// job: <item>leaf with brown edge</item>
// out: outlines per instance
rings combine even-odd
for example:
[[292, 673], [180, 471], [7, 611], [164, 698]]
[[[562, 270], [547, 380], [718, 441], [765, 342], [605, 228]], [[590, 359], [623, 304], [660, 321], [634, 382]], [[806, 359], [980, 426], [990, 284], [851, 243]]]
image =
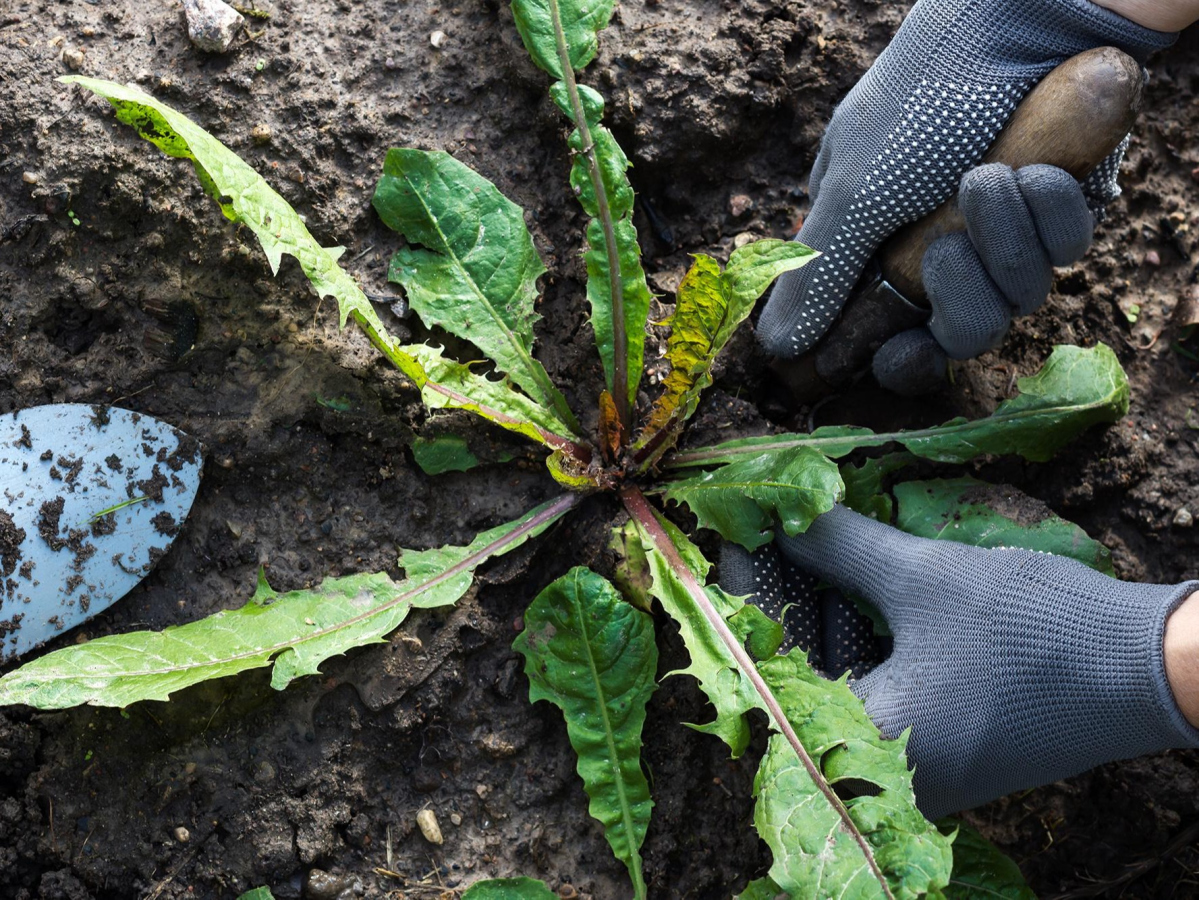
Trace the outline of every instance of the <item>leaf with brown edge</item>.
[[756, 301], [780, 274], [803, 266], [819, 254], [800, 243], [764, 239], [734, 251], [725, 270], [713, 257], [699, 254], [678, 288], [666, 355], [670, 368], [663, 383], [663, 389], [634, 445], [634, 458], [640, 470], [645, 471], [675, 444], [686, 421], [695, 413], [702, 392], [712, 383], [711, 371], [716, 358], [751, 311]]

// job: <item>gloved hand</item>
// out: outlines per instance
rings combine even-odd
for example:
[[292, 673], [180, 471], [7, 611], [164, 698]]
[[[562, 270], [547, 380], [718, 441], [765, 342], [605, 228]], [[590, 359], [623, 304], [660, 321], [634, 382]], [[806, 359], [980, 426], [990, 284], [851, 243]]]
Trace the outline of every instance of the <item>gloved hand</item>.
[[[1039, 166], [1026, 176], [991, 167], [971, 173], [1022, 98], [1053, 68], [1081, 51], [1113, 44], [1143, 62], [1153, 51], [1169, 46], [1177, 36], [1147, 29], [1085, 0], [919, 0], [891, 43], [837, 109], [826, 132], [810, 181], [811, 209], [797, 238], [825, 255], [778, 281], [758, 323], [761, 344], [775, 356], [795, 357], [810, 349], [831, 325], [866, 264], [884, 240], [904, 225], [928, 213], [962, 187], [971, 224], [970, 238], [949, 238], [926, 257], [926, 285], [935, 308], [933, 334], [951, 356], [969, 356], [988, 348], [1003, 334], [1011, 314], [1031, 313], [1048, 295], [1051, 264], [1071, 262], [1088, 247], [1092, 225], [1083, 188], [1061, 171]], [[883, 359], [884, 379], [897, 367], [916, 366], [933, 346], [927, 335], [909, 335]], [[1119, 153], [1086, 182], [1092, 206], [1098, 207], [1114, 194]]]
[[[1166, 677], [1162, 642], [1167, 617], [1199, 584], [1145, 585], [1117, 581], [1069, 559], [1022, 550], [984, 550], [950, 542], [917, 538], [839, 506], [818, 518], [805, 534], [775, 541], [782, 558], [807, 572], [872, 603], [885, 618], [894, 636], [891, 656], [851, 686], [882, 733], [892, 739], [911, 727], [908, 760], [915, 765], [916, 802], [930, 819], [969, 808], [1014, 791], [1043, 785], [1107, 762], [1172, 748], [1199, 746], [1199, 733], [1181, 714]], [[766, 607], [792, 596], [797, 584], [783, 584], [766, 556], [750, 556], [737, 548], [721, 554], [721, 585], [733, 594], [755, 594]], [[824, 666], [830, 649], [847, 648], [845, 636], [824, 635]], [[839, 620], [823, 623], [826, 631], [840, 627]]]

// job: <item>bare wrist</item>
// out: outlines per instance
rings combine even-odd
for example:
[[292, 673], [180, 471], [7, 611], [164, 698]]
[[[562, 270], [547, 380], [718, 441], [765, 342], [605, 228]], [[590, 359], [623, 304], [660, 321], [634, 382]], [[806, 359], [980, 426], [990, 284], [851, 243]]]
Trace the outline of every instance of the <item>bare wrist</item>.
[[1169, 32], [1177, 32], [1199, 20], [1199, 0], [1092, 0], [1095, 4], [1118, 14], [1142, 26], [1156, 31]]
[[1170, 615], [1166, 622], [1163, 646], [1167, 680], [1179, 709], [1191, 725], [1199, 728], [1199, 592], [1191, 595]]

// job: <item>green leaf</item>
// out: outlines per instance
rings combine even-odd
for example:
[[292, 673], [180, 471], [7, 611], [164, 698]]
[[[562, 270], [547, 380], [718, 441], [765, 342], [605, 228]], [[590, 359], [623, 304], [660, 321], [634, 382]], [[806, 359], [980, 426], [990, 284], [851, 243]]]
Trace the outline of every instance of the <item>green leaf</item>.
[[[695, 675], [717, 711], [717, 719], [703, 729], [724, 738], [737, 756], [748, 736], [746, 713], [751, 709], [763, 710], [775, 731], [757, 777], [755, 823], [775, 856], [769, 877], [790, 895], [799, 897], [912, 898], [941, 889], [950, 879], [951, 843], [918, 812], [904, 753], [906, 738], [894, 742], [882, 738], [844, 681], [830, 682], [813, 673], [799, 650], [755, 664], [741, 646], [742, 635], [733, 631], [731, 620], [746, 604], [700, 582], [682, 557], [686, 539], [665, 534], [643, 497], [627, 488], [621, 497], [640, 530], [655, 578], [654, 593], [678, 625], [692, 662], [684, 672]], [[856, 796], [842, 801], [833, 790], [839, 784]], [[857, 788], [864, 787], [875, 796], [863, 795]]]
[[273, 894], [268, 887], [257, 887], [245, 892], [238, 897], [237, 900], [274, 900]]
[[789, 537], [805, 531], [815, 517], [831, 509], [843, 494], [843, 485], [836, 464], [814, 450], [801, 448], [780, 453], [769, 453], [737, 462], [670, 485], [666, 489], [666, 499], [686, 504], [697, 517], [701, 526], [715, 530], [724, 538], [752, 550], [772, 541], [775, 522], [780, 521]]
[[529, 55], [538, 66], [559, 81], [566, 77], [561, 64], [554, 20], [555, 16], [560, 17], [562, 33], [571, 67], [574, 71], [582, 70], [594, 59], [598, 51], [598, 33], [607, 27], [616, 6], [615, 0], [513, 0], [511, 5], [516, 25]]
[[866, 460], [859, 465], [847, 463], [840, 466], [840, 473], [845, 486], [845, 494], [842, 503], [853, 510], [885, 523], [891, 523], [893, 511], [892, 497], [883, 491], [883, 479], [889, 474], [914, 462], [916, 457], [909, 453], [898, 452]]
[[411, 377], [422, 395], [423, 402], [430, 409], [454, 408], [468, 410], [502, 427], [555, 449], [581, 453], [577, 444], [567, 436], [572, 432], [553, 412], [515, 390], [507, 379], [497, 380], [472, 372], [469, 366], [444, 357], [440, 349], [425, 345], [410, 345], [398, 349], [404, 356], [403, 370]]
[[670, 368], [663, 383], [663, 388], [634, 447], [639, 463], [647, 467], [673, 445], [686, 422], [696, 410], [701, 394], [712, 382], [711, 370], [715, 359], [753, 308], [756, 301], [778, 275], [801, 267], [819, 254], [797, 242], [764, 239], [734, 251], [725, 270], [713, 258], [700, 254], [679, 286], [666, 355]]
[[455, 471], [467, 471], [479, 465], [479, 459], [469, 448], [467, 440], [459, 435], [448, 434], [430, 438], [418, 437], [411, 446], [416, 463], [427, 475], [435, 475]]
[[[797, 650], [759, 663], [759, 669], [815, 765], [831, 786], [844, 785], [855, 795], [843, 802], [870, 849], [895, 898], [916, 898], [947, 885], [952, 865], [951, 843], [918, 811], [905, 755], [907, 734], [896, 740], [883, 739], [844, 679], [832, 683], [812, 672], [803, 653]], [[792, 896], [878, 897], [880, 888], [858, 845], [782, 734], [772, 735], [755, 779], [755, 826], [774, 854], [770, 878]]]
[[[716, 718], [708, 724], [690, 724], [698, 731], [717, 736], [727, 744], [734, 758], [739, 757], [748, 746], [750, 735], [746, 714], [760, 704], [752, 685], [739, 671], [727, 647], [716, 632], [706, 624], [704, 613], [689, 590], [685, 576], [672, 565], [643, 522], [636, 523], [653, 579], [651, 592], [679, 627], [682, 638], [690, 656], [689, 666], [667, 674], [693, 676], [716, 710]], [[745, 606], [744, 602], [727, 594], [716, 585], [701, 588], [723, 619], [727, 620]], [[700, 557], [699, 550], [679, 530], [673, 529], [668, 539], [683, 559]], [[692, 577], [704, 575], [693, 570], [689, 563], [688, 570]]]
[[652, 617], [628, 604], [608, 581], [584, 567], [577, 567], [542, 591], [525, 612], [525, 629], [512, 646], [525, 656], [531, 703], [547, 699], [563, 711], [570, 742], [578, 757], [577, 769], [590, 800], [589, 813], [603, 824], [605, 836], [617, 857], [627, 866], [637, 899], [646, 897], [640, 854], [653, 805], [640, 758], [646, 704], [655, 687], [657, 656]]
[[932, 539], [948, 540], [984, 548], [1017, 547], [1071, 558], [1108, 575], [1114, 575], [1110, 551], [1085, 533], [1080, 527], [1057, 516], [1043, 504], [1013, 489], [989, 484], [969, 477], [952, 479], [904, 482], [892, 488], [899, 508], [896, 526], [911, 534]]
[[943, 892], [947, 900], [1036, 900], [1036, 895], [1028, 886], [1017, 864], [966, 823], [951, 819], [941, 819], [937, 824], [943, 834], [953, 837], [953, 869], [950, 884]]
[[518, 386], [541, 405], [554, 410], [559, 419], [577, 430], [571, 411], [542, 366], [532, 355], [538, 278], [546, 271], [525, 225], [522, 210], [502, 195], [493, 184], [445, 152], [394, 148], [388, 151], [372, 202], [384, 224], [425, 249], [408, 246], [397, 251], [390, 262], [389, 279], [402, 285], [414, 310], [426, 325], [439, 327], [478, 346]]
[[276, 593], [260, 574], [258, 588], [247, 605], [160, 632], [140, 632], [104, 637], [49, 653], [0, 678], [0, 705], [21, 703], [45, 709], [85, 704], [122, 707], [144, 699], [165, 700], [175, 691], [200, 682], [274, 664], [271, 685], [281, 690], [296, 677], [317, 673], [324, 660], [358, 646], [380, 642], [403, 622], [411, 609], [452, 605], [469, 590], [475, 568], [487, 559], [509, 552], [546, 529], [577, 502], [568, 495], [537, 508], [516, 521], [482, 532], [468, 546], [402, 552], [406, 578], [398, 584], [384, 573], [329, 578], [313, 589]]
[[294, 256], [320, 297], [333, 296], [338, 301], [341, 327], [352, 314], [376, 341], [392, 342], [370, 303], [353, 278], [338, 266], [343, 247], [321, 248], [295, 210], [246, 163], [214, 137], [178, 111], [136, 88], [84, 76], [67, 76], [59, 79], [61, 83], [76, 84], [108, 100], [116, 109], [117, 120], [134, 127], [140, 135], [170, 156], [190, 160], [204, 189], [218, 203], [227, 219], [247, 226], [258, 237], [273, 272], [277, 274], [283, 254]]
[[[603, 96], [585, 86], [579, 86], [583, 110], [613, 225], [621, 276], [621, 293], [626, 326], [629, 400], [635, 402], [644, 362], [645, 325], [648, 319], [651, 297], [642, 265], [636, 228], [633, 224], [634, 193], [627, 176], [630, 163], [611, 132], [601, 124], [604, 108]], [[613, 390], [615, 362], [614, 314], [608, 253], [601, 217], [600, 204], [581, 132], [576, 127], [567, 142], [573, 154], [570, 182], [574, 193], [585, 212], [592, 217], [585, 234], [588, 249], [584, 255], [588, 278], [587, 292], [592, 314], [591, 319], [609, 391]], [[566, 85], [560, 82], [551, 87], [551, 96], [570, 121], [575, 121]]]
[[552, 892], [542, 881], [525, 877], [493, 879], [476, 882], [463, 893], [462, 900], [559, 900], [558, 895]]
[[1071, 346], [1056, 346], [1040, 372], [1017, 382], [1021, 393], [1001, 404], [991, 416], [977, 420], [955, 419], [941, 426], [917, 430], [875, 434], [868, 429], [839, 426], [818, 429], [810, 434], [787, 434], [737, 440], [674, 455], [669, 462], [670, 467], [705, 466], [726, 463], [764, 452], [807, 446], [835, 459], [861, 447], [875, 447], [896, 441], [920, 457], [942, 462], [964, 462], [984, 454], [1017, 454], [1031, 461], [1044, 461], [1091, 426], [1115, 422], [1127, 413], [1129, 401], [1128, 381], [1114, 353], [1103, 343], [1087, 349]]
[[352, 316], [380, 351], [415, 382], [430, 408], [466, 408], [496, 423], [559, 449], [573, 449], [571, 421], [519, 394], [505, 382], [494, 382], [469, 372], [465, 366], [442, 359], [439, 351], [426, 347], [401, 347], [387, 332], [370, 303], [352, 277], [337, 265], [344, 248], [322, 248], [308, 231], [296, 211], [244, 161], [184, 115], [137, 89], [83, 76], [67, 76], [60, 81], [77, 84], [109, 100], [117, 111], [117, 119], [136, 128], [141, 135], [171, 156], [190, 159], [204, 189], [218, 202], [227, 219], [248, 226], [258, 238], [276, 274], [284, 252], [295, 257], [319, 296], [334, 296], [338, 302], [341, 326]]
[[750, 882], [743, 891], [736, 896], [733, 900], [776, 900], [788, 896], [770, 878], [764, 877]]

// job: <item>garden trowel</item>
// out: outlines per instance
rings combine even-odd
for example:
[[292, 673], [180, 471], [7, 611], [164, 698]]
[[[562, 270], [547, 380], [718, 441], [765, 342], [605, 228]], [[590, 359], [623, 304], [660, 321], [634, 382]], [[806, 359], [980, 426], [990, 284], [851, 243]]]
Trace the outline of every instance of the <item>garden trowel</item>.
[[[1134, 59], [1116, 48], [1104, 47], [1078, 54], [1053, 70], [1022, 101], [982, 161], [1003, 163], [1015, 169], [1032, 164], [1055, 164], [1081, 181], [1117, 149], [1136, 121], [1143, 93], [1143, 70]], [[925, 251], [938, 237], [967, 229], [954, 196], [933, 212], [897, 232], [879, 251], [835, 322], [818, 345], [798, 360], [775, 362], [774, 368], [798, 402], [810, 402], [839, 391], [867, 369], [877, 349], [894, 335], [926, 323], [931, 313], [923, 285], [922, 264]]]
[[159, 420], [120, 408], [79, 404], [63, 404], [29, 408], [0, 417], [0, 665], [53, 638], [109, 607], [138, 583], [166, 551], [191, 506], [199, 486], [202, 460], [198, 441]]

